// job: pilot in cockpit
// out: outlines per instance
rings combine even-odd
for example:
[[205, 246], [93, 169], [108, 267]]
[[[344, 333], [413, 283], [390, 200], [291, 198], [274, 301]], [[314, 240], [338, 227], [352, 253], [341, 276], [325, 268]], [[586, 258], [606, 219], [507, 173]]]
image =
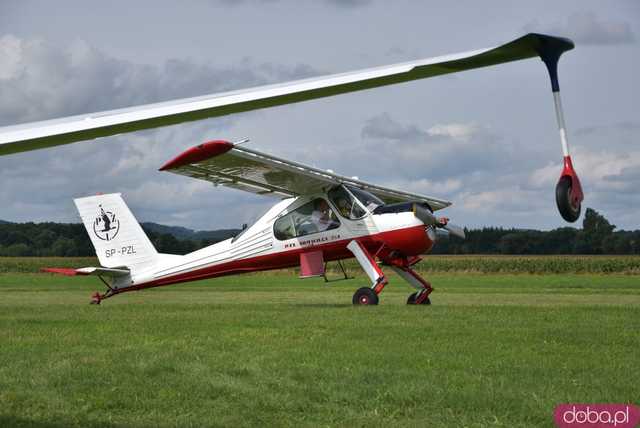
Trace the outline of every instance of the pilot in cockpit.
[[316, 199], [314, 206], [314, 210], [311, 216], [311, 220], [317, 229], [318, 232], [321, 232], [337, 226], [337, 221], [333, 218], [334, 216], [327, 202], [323, 199]]

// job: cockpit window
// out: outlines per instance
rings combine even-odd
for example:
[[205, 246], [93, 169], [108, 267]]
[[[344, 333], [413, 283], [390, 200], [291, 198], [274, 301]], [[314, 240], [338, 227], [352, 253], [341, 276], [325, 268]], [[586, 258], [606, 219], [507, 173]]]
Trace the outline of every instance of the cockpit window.
[[349, 190], [368, 210], [372, 212], [378, 207], [384, 205], [384, 202], [376, 196], [368, 192], [351, 186], [347, 186]]
[[350, 219], [358, 219], [364, 216], [367, 212], [358, 203], [352, 194], [342, 186], [337, 186], [330, 190], [328, 194], [330, 200], [336, 208], [342, 217]]
[[317, 198], [305, 204], [277, 219], [274, 224], [274, 234], [277, 239], [281, 240], [285, 240], [334, 229], [339, 227], [340, 223], [336, 215], [331, 209], [327, 201], [321, 198]]

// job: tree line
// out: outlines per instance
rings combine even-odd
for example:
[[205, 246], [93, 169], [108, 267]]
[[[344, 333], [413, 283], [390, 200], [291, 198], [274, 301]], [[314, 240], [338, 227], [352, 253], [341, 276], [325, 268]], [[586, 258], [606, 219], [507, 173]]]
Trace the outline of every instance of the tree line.
[[[640, 230], [630, 231], [615, 231], [615, 226], [595, 210], [588, 208], [583, 219], [582, 229], [567, 227], [546, 231], [496, 228], [492, 227], [466, 230], [467, 238], [463, 240], [452, 236], [447, 239], [440, 239], [433, 250], [435, 254], [630, 254], [640, 254]], [[91, 256], [95, 255], [92, 245], [82, 224], [38, 223], [11, 223], [1, 222], [0, 227], [0, 256]], [[158, 252], [173, 254], [185, 254], [235, 235], [240, 229], [234, 229], [186, 234], [183, 228], [178, 235], [180, 239], [171, 233], [163, 233], [173, 228], [154, 224], [142, 225]], [[207, 236], [206, 240], [197, 238]]]
[[630, 231], [619, 230], [615, 231], [616, 226], [612, 224], [602, 215], [588, 207], [583, 218], [582, 229], [567, 227], [559, 228], [547, 231], [495, 228], [486, 228], [471, 230], [466, 230], [466, 240], [451, 236], [449, 239], [438, 241], [432, 253], [439, 254], [515, 254], [519, 255], [554, 254], [621, 254], [640, 254], [640, 230]]
[[[83, 224], [47, 223], [10, 223], [2, 222], [0, 226], [0, 256], [58, 256], [62, 257], [79, 256], [94, 256], [95, 252]], [[196, 239], [178, 239], [173, 234], [156, 232], [156, 227], [151, 228], [143, 226], [145, 232], [158, 252], [172, 254], [185, 254], [207, 246], [236, 234], [239, 230], [225, 230], [221, 233], [212, 234], [218, 238]]]

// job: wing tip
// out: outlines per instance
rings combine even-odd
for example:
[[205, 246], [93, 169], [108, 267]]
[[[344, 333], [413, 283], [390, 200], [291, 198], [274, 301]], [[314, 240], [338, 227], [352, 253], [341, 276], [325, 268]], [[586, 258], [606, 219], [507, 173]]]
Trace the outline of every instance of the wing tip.
[[530, 32], [523, 36], [523, 38], [530, 38], [535, 39], [537, 43], [541, 45], [542, 49], [551, 50], [558, 54], [558, 56], [567, 51], [571, 50], [575, 48], [575, 44], [573, 40], [567, 37], [553, 35], [541, 33], [534, 32]]
[[41, 268], [41, 271], [46, 273], [50, 273], [67, 276], [72, 276], [83, 275], [77, 269], [71, 268]]
[[160, 167], [158, 171], [164, 171], [174, 169], [188, 164], [195, 163], [213, 157], [218, 156], [225, 153], [233, 148], [234, 144], [224, 140], [212, 140], [190, 148], [180, 154]]

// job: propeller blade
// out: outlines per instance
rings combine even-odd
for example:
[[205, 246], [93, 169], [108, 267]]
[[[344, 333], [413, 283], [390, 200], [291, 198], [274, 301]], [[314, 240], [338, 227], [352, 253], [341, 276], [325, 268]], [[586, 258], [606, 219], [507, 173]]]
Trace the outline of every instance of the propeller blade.
[[454, 224], [448, 223], [447, 225], [443, 227], [446, 230], [451, 234], [458, 237], [462, 239], [466, 238], [465, 232], [463, 228]]
[[415, 216], [425, 224], [425, 226], [438, 226], [438, 221], [431, 211], [418, 203], [413, 203], [413, 212]]
[[436, 228], [441, 228], [448, 231], [452, 235], [456, 236], [462, 239], [466, 239], [466, 236], [463, 228], [454, 224], [448, 223], [443, 225], [433, 214], [429, 209], [418, 203], [413, 203], [413, 212], [415, 216], [425, 224], [425, 226], [432, 226]]

